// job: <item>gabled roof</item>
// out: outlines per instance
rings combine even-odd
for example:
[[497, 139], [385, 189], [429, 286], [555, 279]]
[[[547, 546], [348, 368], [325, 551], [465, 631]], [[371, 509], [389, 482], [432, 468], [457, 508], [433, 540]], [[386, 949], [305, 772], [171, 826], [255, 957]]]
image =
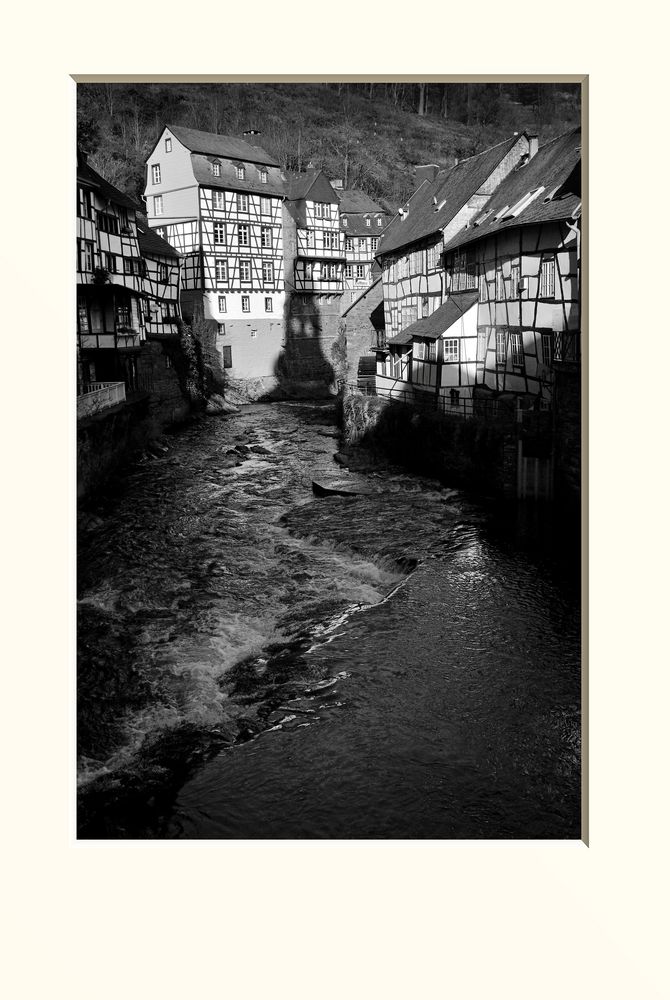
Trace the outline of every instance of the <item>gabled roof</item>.
[[255, 145], [235, 136], [228, 136], [179, 126], [167, 125], [165, 126], [190, 152], [221, 157], [250, 163], [279, 166], [278, 162], [259, 146]]
[[361, 191], [356, 189], [347, 189], [340, 192], [340, 211], [345, 214], [354, 213], [384, 213], [384, 209], [371, 199], [368, 195]]
[[470, 309], [478, 302], [479, 294], [477, 290], [472, 290], [454, 294], [429, 316], [417, 321], [404, 329], [395, 337], [388, 340], [388, 344], [408, 344], [414, 337], [436, 340], [440, 337]]
[[142, 208], [141, 203], [127, 195], [106, 180], [86, 162], [86, 157], [78, 152], [77, 161], [77, 179], [98, 191], [100, 196], [127, 208], [138, 210]]
[[[441, 232], [485, 182], [508, 153], [520, 139], [521, 135], [514, 135], [508, 139], [447, 169], [440, 171], [432, 182], [425, 180], [410, 198], [408, 215], [404, 218], [396, 215], [383, 234], [378, 251], [378, 256], [404, 247]], [[436, 205], [441, 207], [436, 212]]]
[[[488, 214], [479, 225], [471, 225], [456, 235], [445, 249], [451, 250], [505, 229], [571, 217], [581, 200], [580, 162], [581, 158], [581, 129], [577, 128], [545, 144], [527, 164], [511, 172], [494, 193], [486, 207]], [[514, 218], [496, 220], [494, 216], [506, 207], [513, 208], [521, 199], [540, 187], [545, 187], [543, 191]], [[551, 200], [544, 200], [552, 194]]]
[[145, 216], [140, 216], [137, 221], [138, 242], [141, 253], [148, 256], [181, 257], [181, 254], [170, 244], [149, 227]]
[[333, 204], [337, 204], [339, 200], [338, 196], [324, 172], [320, 170], [309, 170], [304, 173], [286, 171], [286, 195], [289, 200], [294, 201], [308, 199]]

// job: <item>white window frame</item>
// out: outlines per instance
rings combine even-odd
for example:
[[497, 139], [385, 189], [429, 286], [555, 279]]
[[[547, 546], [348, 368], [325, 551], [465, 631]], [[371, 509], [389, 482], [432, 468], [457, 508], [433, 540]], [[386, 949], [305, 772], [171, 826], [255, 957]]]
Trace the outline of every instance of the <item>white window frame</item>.
[[377, 220], [377, 226], [381, 228], [382, 224], [383, 221], [381, 217], [378, 217]]
[[152, 164], [152, 184], [161, 184], [161, 169], [160, 162], [156, 164]]
[[237, 193], [237, 211], [240, 212], [245, 212], [245, 213], [249, 211], [249, 198], [248, 194], [244, 193]]
[[251, 258], [241, 258], [239, 262], [240, 276], [240, 281], [251, 281]]
[[368, 217], [365, 218], [365, 224], [367, 228], [371, 227], [371, 219]]
[[217, 178], [221, 176], [221, 164], [216, 161], [212, 163], [212, 170], [213, 176], [217, 177]]
[[503, 366], [507, 363], [507, 328], [496, 328], [496, 365]]
[[356, 264], [356, 280], [364, 280], [366, 276], [365, 273], [366, 268], [364, 264]]
[[160, 262], [158, 265], [158, 280], [160, 283], [167, 284], [169, 280], [169, 269], [167, 263]]
[[261, 226], [261, 248], [272, 248], [272, 226]]
[[215, 245], [225, 245], [226, 241], [225, 223], [222, 221], [215, 221], [213, 225], [213, 241]]
[[249, 247], [249, 224], [238, 224], [237, 228], [238, 246], [243, 247]]
[[348, 250], [353, 250], [354, 248], [353, 242], [353, 238], [346, 235], [345, 240], [345, 251]]
[[239, 180], [245, 180], [245, 169], [244, 165], [238, 164], [235, 168], [236, 174], [236, 178]]
[[555, 261], [552, 257], [541, 262], [539, 280], [539, 298], [555, 298], [555, 291], [556, 285], [555, 276], [556, 272]]
[[217, 189], [212, 189], [212, 205], [213, 209], [217, 210], [221, 210], [225, 208], [225, 192]]
[[353, 266], [350, 264], [346, 264], [345, 267], [345, 278], [349, 279], [353, 278]]
[[158, 216], [163, 214], [163, 200], [162, 195], [153, 196], [154, 215]]
[[270, 296], [265, 296], [265, 313], [273, 313], [273, 298]]
[[215, 262], [215, 276], [217, 284], [226, 283], [228, 282], [228, 260], [218, 259]]
[[266, 168], [261, 168], [259, 171], [260, 178], [260, 182], [267, 185], [268, 179], [268, 172]]
[[250, 296], [246, 295], [241, 296], [242, 313], [246, 313], [250, 312]]
[[522, 368], [524, 364], [523, 335], [520, 331], [515, 331], [510, 333], [510, 353], [512, 366], [518, 368]]
[[379, 237], [371, 237], [371, 250], [373, 253], [377, 250], [379, 241]]
[[227, 313], [227, 304], [225, 295], [218, 295], [218, 309], [219, 313]]
[[445, 338], [443, 341], [443, 359], [444, 363], [457, 363], [460, 359], [460, 343], [458, 338]]
[[261, 214], [272, 215], [272, 202], [271, 198], [266, 196], [262, 196], [260, 208]]
[[[262, 265], [263, 283], [266, 284], [270, 284], [274, 285], [274, 263], [271, 261], [263, 261]], [[266, 273], [266, 272], [269, 272], [269, 278]]]
[[171, 137], [166, 137], [165, 140], [165, 152], [169, 154], [172, 150], [172, 142]]

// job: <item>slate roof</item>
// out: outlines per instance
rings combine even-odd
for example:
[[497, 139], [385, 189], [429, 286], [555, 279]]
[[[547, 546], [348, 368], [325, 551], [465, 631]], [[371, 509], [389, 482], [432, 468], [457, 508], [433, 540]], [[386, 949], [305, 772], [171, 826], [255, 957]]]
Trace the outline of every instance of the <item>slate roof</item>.
[[169, 243], [161, 237], [152, 229], [148, 225], [146, 217], [140, 216], [137, 221], [138, 242], [141, 253], [150, 256], [154, 255], [179, 258], [182, 255]]
[[[267, 166], [267, 183], [261, 182], [257, 163], [244, 162], [245, 170], [245, 179], [238, 179], [236, 172], [236, 166], [243, 161], [232, 161], [215, 156], [196, 153], [191, 153], [191, 159], [194, 175], [198, 184], [211, 188], [257, 193], [268, 196], [283, 197], [285, 193], [285, 184], [280, 168], [273, 166]], [[216, 159], [220, 164], [220, 175], [215, 177], [212, 171], [212, 163]]]
[[138, 211], [143, 208], [140, 202], [127, 195], [106, 180], [86, 162], [84, 156], [78, 153], [77, 162], [77, 179], [98, 191], [102, 197], [128, 208]]
[[428, 317], [419, 320], [404, 329], [395, 337], [388, 340], [388, 344], [407, 344], [415, 337], [436, 340], [464, 315], [470, 308], [478, 302], [479, 294], [477, 290], [471, 290], [453, 295]]
[[[445, 249], [451, 250], [500, 231], [524, 225], [537, 224], [554, 220], [570, 218], [581, 201], [581, 129], [577, 128], [545, 144], [526, 165], [511, 172], [494, 193], [486, 207], [491, 213], [481, 224], [464, 229], [453, 238]], [[515, 218], [495, 220], [494, 215], [507, 206], [512, 207], [528, 194], [541, 185], [546, 189]], [[559, 188], [551, 201], [543, 201], [555, 188]]]
[[242, 162], [275, 166], [279, 166], [278, 162], [259, 146], [250, 143], [236, 136], [221, 135], [199, 130], [170, 125], [165, 126], [190, 152], [238, 160]]
[[337, 205], [339, 198], [323, 171], [319, 170], [309, 170], [303, 173], [286, 171], [286, 184], [285, 188], [286, 196], [289, 200], [294, 201], [308, 199]]
[[[385, 231], [379, 245], [377, 257], [417, 242], [431, 235], [441, 232], [483, 184], [521, 137], [516, 135], [447, 169], [440, 171], [432, 182], [425, 180], [409, 199], [409, 214], [403, 219], [397, 214]], [[435, 211], [434, 198], [439, 206], [444, 200], [444, 204], [439, 211]]]
[[340, 192], [340, 211], [345, 214], [352, 213], [382, 213], [385, 211], [365, 193], [356, 189], [347, 189]]

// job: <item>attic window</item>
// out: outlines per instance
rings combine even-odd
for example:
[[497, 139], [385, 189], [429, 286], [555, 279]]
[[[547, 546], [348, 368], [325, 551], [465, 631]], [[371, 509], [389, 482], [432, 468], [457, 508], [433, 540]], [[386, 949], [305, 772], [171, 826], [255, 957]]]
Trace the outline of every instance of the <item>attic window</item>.
[[494, 221], [497, 221], [504, 217], [509, 210], [509, 205], [505, 205], [502, 209], [498, 211], [494, 217]]
[[437, 212], [441, 211], [443, 207], [444, 207], [446, 203], [446, 199], [443, 199], [437, 206], [435, 210]]
[[346, 228], [348, 225], [348, 220], [346, 216], [342, 216], [341, 218], [342, 226]]
[[366, 217], [365, 219], [365, 223], [366, 227], [370, 227], [371, 225], [371, 221], [369, 217]]
[[217, 161], [212, 162], [212, 172], [215, 177], [221, 177], [221, 164]]
[[380, 217], [378, 217], [376, 221], [377, 221], [377, 226], [380, 227], [382, 226], [382, 218]]
[[235, 169], [236, 169], [236, 178], [239, 180], [245, 180], [245, 169], [243, 165], [237, 165]]
[[170, 153], [172, 149], [172, 142], [170, 137], [166, 137], [165, 140], [165, 151], [166, 153]]
[[261, 168], [259, 171], [260, 179], [261, 183], [266, 184], [268, 181], [268, 174], [267, 169]]
[[542, 193], [546, 189], [543, 187], [539, 187], [525, 195], [510, 209], [503, 215], [503, 220], [516, 217]]
[[476, 227], [480, 225], [491, 215], [492, 211], [491, 209], [487, 210], [481, 215], [473, 222], [473, 227]]

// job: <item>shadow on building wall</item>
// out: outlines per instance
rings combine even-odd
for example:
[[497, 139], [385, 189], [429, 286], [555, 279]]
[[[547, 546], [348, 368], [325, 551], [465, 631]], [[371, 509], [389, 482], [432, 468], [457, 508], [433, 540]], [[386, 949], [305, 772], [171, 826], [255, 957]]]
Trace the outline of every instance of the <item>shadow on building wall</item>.
[[333, 296], [331, 303], [322, 304], [315, 295], [301, 295], [294, 292], [287, 292], [284, 310], [284, 342], [282, 351], [276, 362], [274, 373], [276, 385], [263, 396], [261, 401], [270, 401], [294, 397], [305, 398], [328, 397], [332, 395], [334, 384], [338, 376], [334, 366], [333, 345], [338, 342], [340, 322], [338, 297]]

